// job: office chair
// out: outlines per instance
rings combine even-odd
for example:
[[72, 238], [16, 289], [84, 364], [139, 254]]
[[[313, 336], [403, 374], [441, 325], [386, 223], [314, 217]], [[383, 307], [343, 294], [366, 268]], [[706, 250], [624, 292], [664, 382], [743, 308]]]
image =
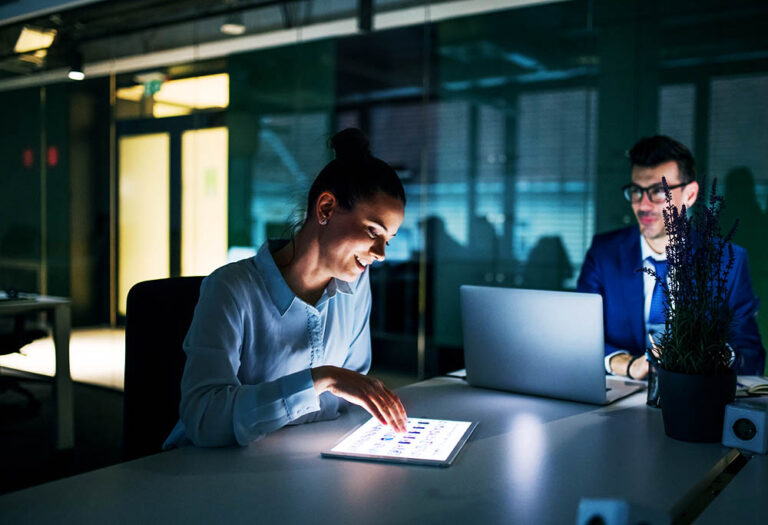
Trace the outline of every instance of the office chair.
[[126, 317], [126, 344], [124, 390], [124, 454], [127, 459], [132, 459], [161, 451], [162, 444], [173, 428], [179, 416], [180, 384], [185, 361], [182, 344], [191, 323], [203, 277], [195, 276], [144, 281], [133, 286], [128, 294]]

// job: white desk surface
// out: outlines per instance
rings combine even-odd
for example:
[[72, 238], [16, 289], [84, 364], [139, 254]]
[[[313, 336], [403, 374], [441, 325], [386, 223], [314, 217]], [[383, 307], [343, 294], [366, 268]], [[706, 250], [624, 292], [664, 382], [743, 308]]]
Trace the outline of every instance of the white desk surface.
[[5, 299], [0, 302], [0, 313], [4, 314], [14, 314], [49, 309], [56, 306], [70, 305], [70, 300], [67, 298], [51, 296], [45, 296], [31, 295], [18, 299]]
[[702, 513], [696, 523], [718, 525], [726, 523], [747, 524], [768, 524], [768, 455], [755, 455], [750, 460], [725, 488]]
[[580, 497], [621, 497], [642, 505], [667, 511], [729, 451], [718, 444], [688, 444], [665, 437], [660, 411], [645, 406], [645, 393], [636, 394], [606, 408], [473, 388], [455, 378], [436, 378], [397, 390], [411, 416], [480, 421], [478, 427], [451, 468], [401, 465], [321, 458], [320, 451], [330, 447], [367, 415], [356, 408], [334, 421], [286, 427], [249, 446], [214, 449], [183, 448], [106, 468], [0, 497], [0, 523], [240, 523], [378, 523], [390, 525], [408, 523], [574, 523]]

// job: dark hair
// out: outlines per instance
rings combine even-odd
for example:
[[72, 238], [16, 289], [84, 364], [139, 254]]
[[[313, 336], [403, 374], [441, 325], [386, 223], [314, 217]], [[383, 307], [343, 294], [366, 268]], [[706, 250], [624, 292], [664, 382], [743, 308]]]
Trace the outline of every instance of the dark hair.
[[307, 217], [314, 212], [317, 199], [322, 192], [328, 191], [334, 194], [339, 205], [346, 210], [351, 210], [358, 201], [368, 199], [380, 192], [398, 199], [405, 205], [406, 199], [404, 189], [396, 172], [385, 162], [371, 155], [368, 138], [358, 128], [347, 128], [335, 134], [329, 141], [329, 146], [335, 150], [335, 158], [323, 168], [314, 181], [309, 191], [307, 203]]
[[641, 138], [628, 153], [631, 164], [646, 167], [654, 167], [669, 161], [675, 161], [677, 164], [681, 182], [690, 182], [696, 180], [696, 171], [694, 159], [689, 149], [681, 143], [667, 136], [661, 135]]

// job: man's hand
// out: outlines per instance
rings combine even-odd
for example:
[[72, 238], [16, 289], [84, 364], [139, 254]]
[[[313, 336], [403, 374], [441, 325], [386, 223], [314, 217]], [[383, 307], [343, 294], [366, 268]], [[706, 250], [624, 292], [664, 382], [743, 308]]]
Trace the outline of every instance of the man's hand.
[[[610, 359], [609, 364], [612, 372], [616, 375], [623, 376], [627, 376], [627, 368], [631, 359], [634, 357], [629, 354], [625, 354], [617, 354]], [[649, 364], [645, 356], [642, 356], [633, 362], [629, 371], [632, 378], [635, 379], [644, 379], [647, 377], [649, 369]]]
[[407, 415], [399, 398], [380, 381], [350, 370], [333, 366], [322, 366], [315, 368], [311, 368], [311, 372], [317, 394], [327, 391], [352, 403], [362, 407], [383, 424], [391, 427], [397, 432], [406, 432]]

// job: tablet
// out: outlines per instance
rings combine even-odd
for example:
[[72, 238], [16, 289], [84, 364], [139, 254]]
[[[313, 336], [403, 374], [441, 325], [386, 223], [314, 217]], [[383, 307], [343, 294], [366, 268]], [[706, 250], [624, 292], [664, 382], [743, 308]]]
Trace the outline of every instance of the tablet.
[[477, 425], [477, 422], [442, 420], [422, 418], [408, 418], [405, 433], [399, 435], [389, 427], [381, 424], [374, 417], [346, 434], [331, 450], [320, 452], [323, 457], [429, 465], [446, 467], [451, 464]]

